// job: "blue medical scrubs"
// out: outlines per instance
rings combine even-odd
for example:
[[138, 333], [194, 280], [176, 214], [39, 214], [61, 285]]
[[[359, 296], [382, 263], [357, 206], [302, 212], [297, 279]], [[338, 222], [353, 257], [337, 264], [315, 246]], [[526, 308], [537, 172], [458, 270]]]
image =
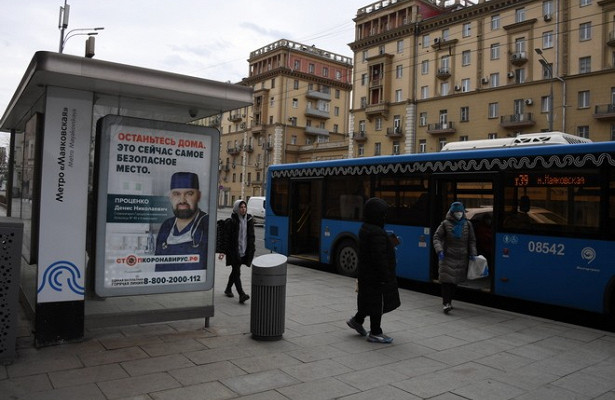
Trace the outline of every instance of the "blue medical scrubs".
[[207, 231], [209, 223], [209, 218], [207, 213], [199, 210], [198, 214], [189, 225], [185, 227], [182, 231], [178, 231], [175, 225], [175, 217], [170, 218], [163, 222], [159, 231], [156, 242], [156, 255], [189, 255], [198, 254], [200, 258], [199, 262], [171, 263], [162, 263], [156, 264], [155, 271], [170, 271], [206, 269], [207, 265], [207, 254], [208, 242]]

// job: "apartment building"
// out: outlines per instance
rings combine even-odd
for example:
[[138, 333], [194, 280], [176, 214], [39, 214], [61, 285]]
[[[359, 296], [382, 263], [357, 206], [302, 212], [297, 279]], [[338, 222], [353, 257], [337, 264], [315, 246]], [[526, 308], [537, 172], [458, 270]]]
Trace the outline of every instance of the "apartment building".
[[253, 87], [253, 105], [200, 121], [200, 123], [218, 128], [221, 133], [219, 176], [220, 196], [217, 203], [221, 206], [231, 206], [236, 199], [247, 199], [252, 196], [263, 196], [267, 166], [272, 164], [304, 162], [348, 157], [349, 111], [353, 62], [350, 58], [309, 45], [282, 39], [251, 52], [249, 59], [249, 75], [239, 84]]
[[440, 3], [417, 0], [386, 0], [373, 3], [358, 10], [355, 19], [355, 39], [350, 45], [355, 55], [350, 127], [352, 138], [349, 147], [349, 157], [438, 151], [449, 141], [508, 137], [523, 133], [558, 130], [599, 141], [615, 140], [615, 0], [498, 0], [471, 2]]

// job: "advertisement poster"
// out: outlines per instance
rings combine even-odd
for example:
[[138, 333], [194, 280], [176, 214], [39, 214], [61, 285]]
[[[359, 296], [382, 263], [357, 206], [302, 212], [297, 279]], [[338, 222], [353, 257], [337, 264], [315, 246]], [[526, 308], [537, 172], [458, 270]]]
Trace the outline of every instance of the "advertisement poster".
[[87, 218], [87, 197], [92, 109], [92, 93], [63, 88], [49, 87], [47, 91], [41, 171], [40, 217], [38, 249], [38, 272], [37, 303], [83, 301], [85, 293], [86, 236], [85, 229]]
[[96, 267], [96, 293], [103, 297], [110, 296], [204, 290], [212, 288], [215, 242], [215, 211], [217, 192], [217, 171], [219, 147], [218, 130], [205, 127], [106, 115], [98, 125], [99, 155]]

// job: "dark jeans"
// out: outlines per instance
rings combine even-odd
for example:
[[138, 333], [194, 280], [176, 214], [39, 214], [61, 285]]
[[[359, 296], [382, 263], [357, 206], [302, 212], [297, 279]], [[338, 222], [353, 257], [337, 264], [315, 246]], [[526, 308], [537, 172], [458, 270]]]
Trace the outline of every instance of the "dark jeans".
[[246, 260], [244, 256], [239, 263], [231, 265], [232, 269], [231, 273], [230, 273], [226, 289], [226, 291], [231, 291], [233, 285], [234, 285], [239, 295], [245, 294], [244, 290], [243, 290], [241, 281], [240, 277], [241, 273], [240, 271], [243, 264], [246, 264]]
[[[370, 319], [370, 334], [379, 335], [383, 333], [381, 327], [382, 311], [375, 314], [373, 313], [369, 315]], [[363, 310], [359, 307], [357, 312], [354, 317], [354, 320], [358, 323], [362, 325], [364, 322], [368, 314]]]
[[441, 286], [441, 290], [443, 305], [449, 304], [451, 303], [455, 293], [457, 285], [453, 283], [442, 283]]

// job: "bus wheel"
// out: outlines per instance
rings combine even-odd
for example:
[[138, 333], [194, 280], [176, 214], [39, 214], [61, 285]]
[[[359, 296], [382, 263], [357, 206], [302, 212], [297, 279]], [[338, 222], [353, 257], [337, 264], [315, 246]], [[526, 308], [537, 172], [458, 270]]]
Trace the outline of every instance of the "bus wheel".
[[351, 240], [343, 240], [337, 247], [335, 262], [336, 268], [338, 273], [347, 276], [356, 277], [358, 270], [358, 249], [356, 243]]

